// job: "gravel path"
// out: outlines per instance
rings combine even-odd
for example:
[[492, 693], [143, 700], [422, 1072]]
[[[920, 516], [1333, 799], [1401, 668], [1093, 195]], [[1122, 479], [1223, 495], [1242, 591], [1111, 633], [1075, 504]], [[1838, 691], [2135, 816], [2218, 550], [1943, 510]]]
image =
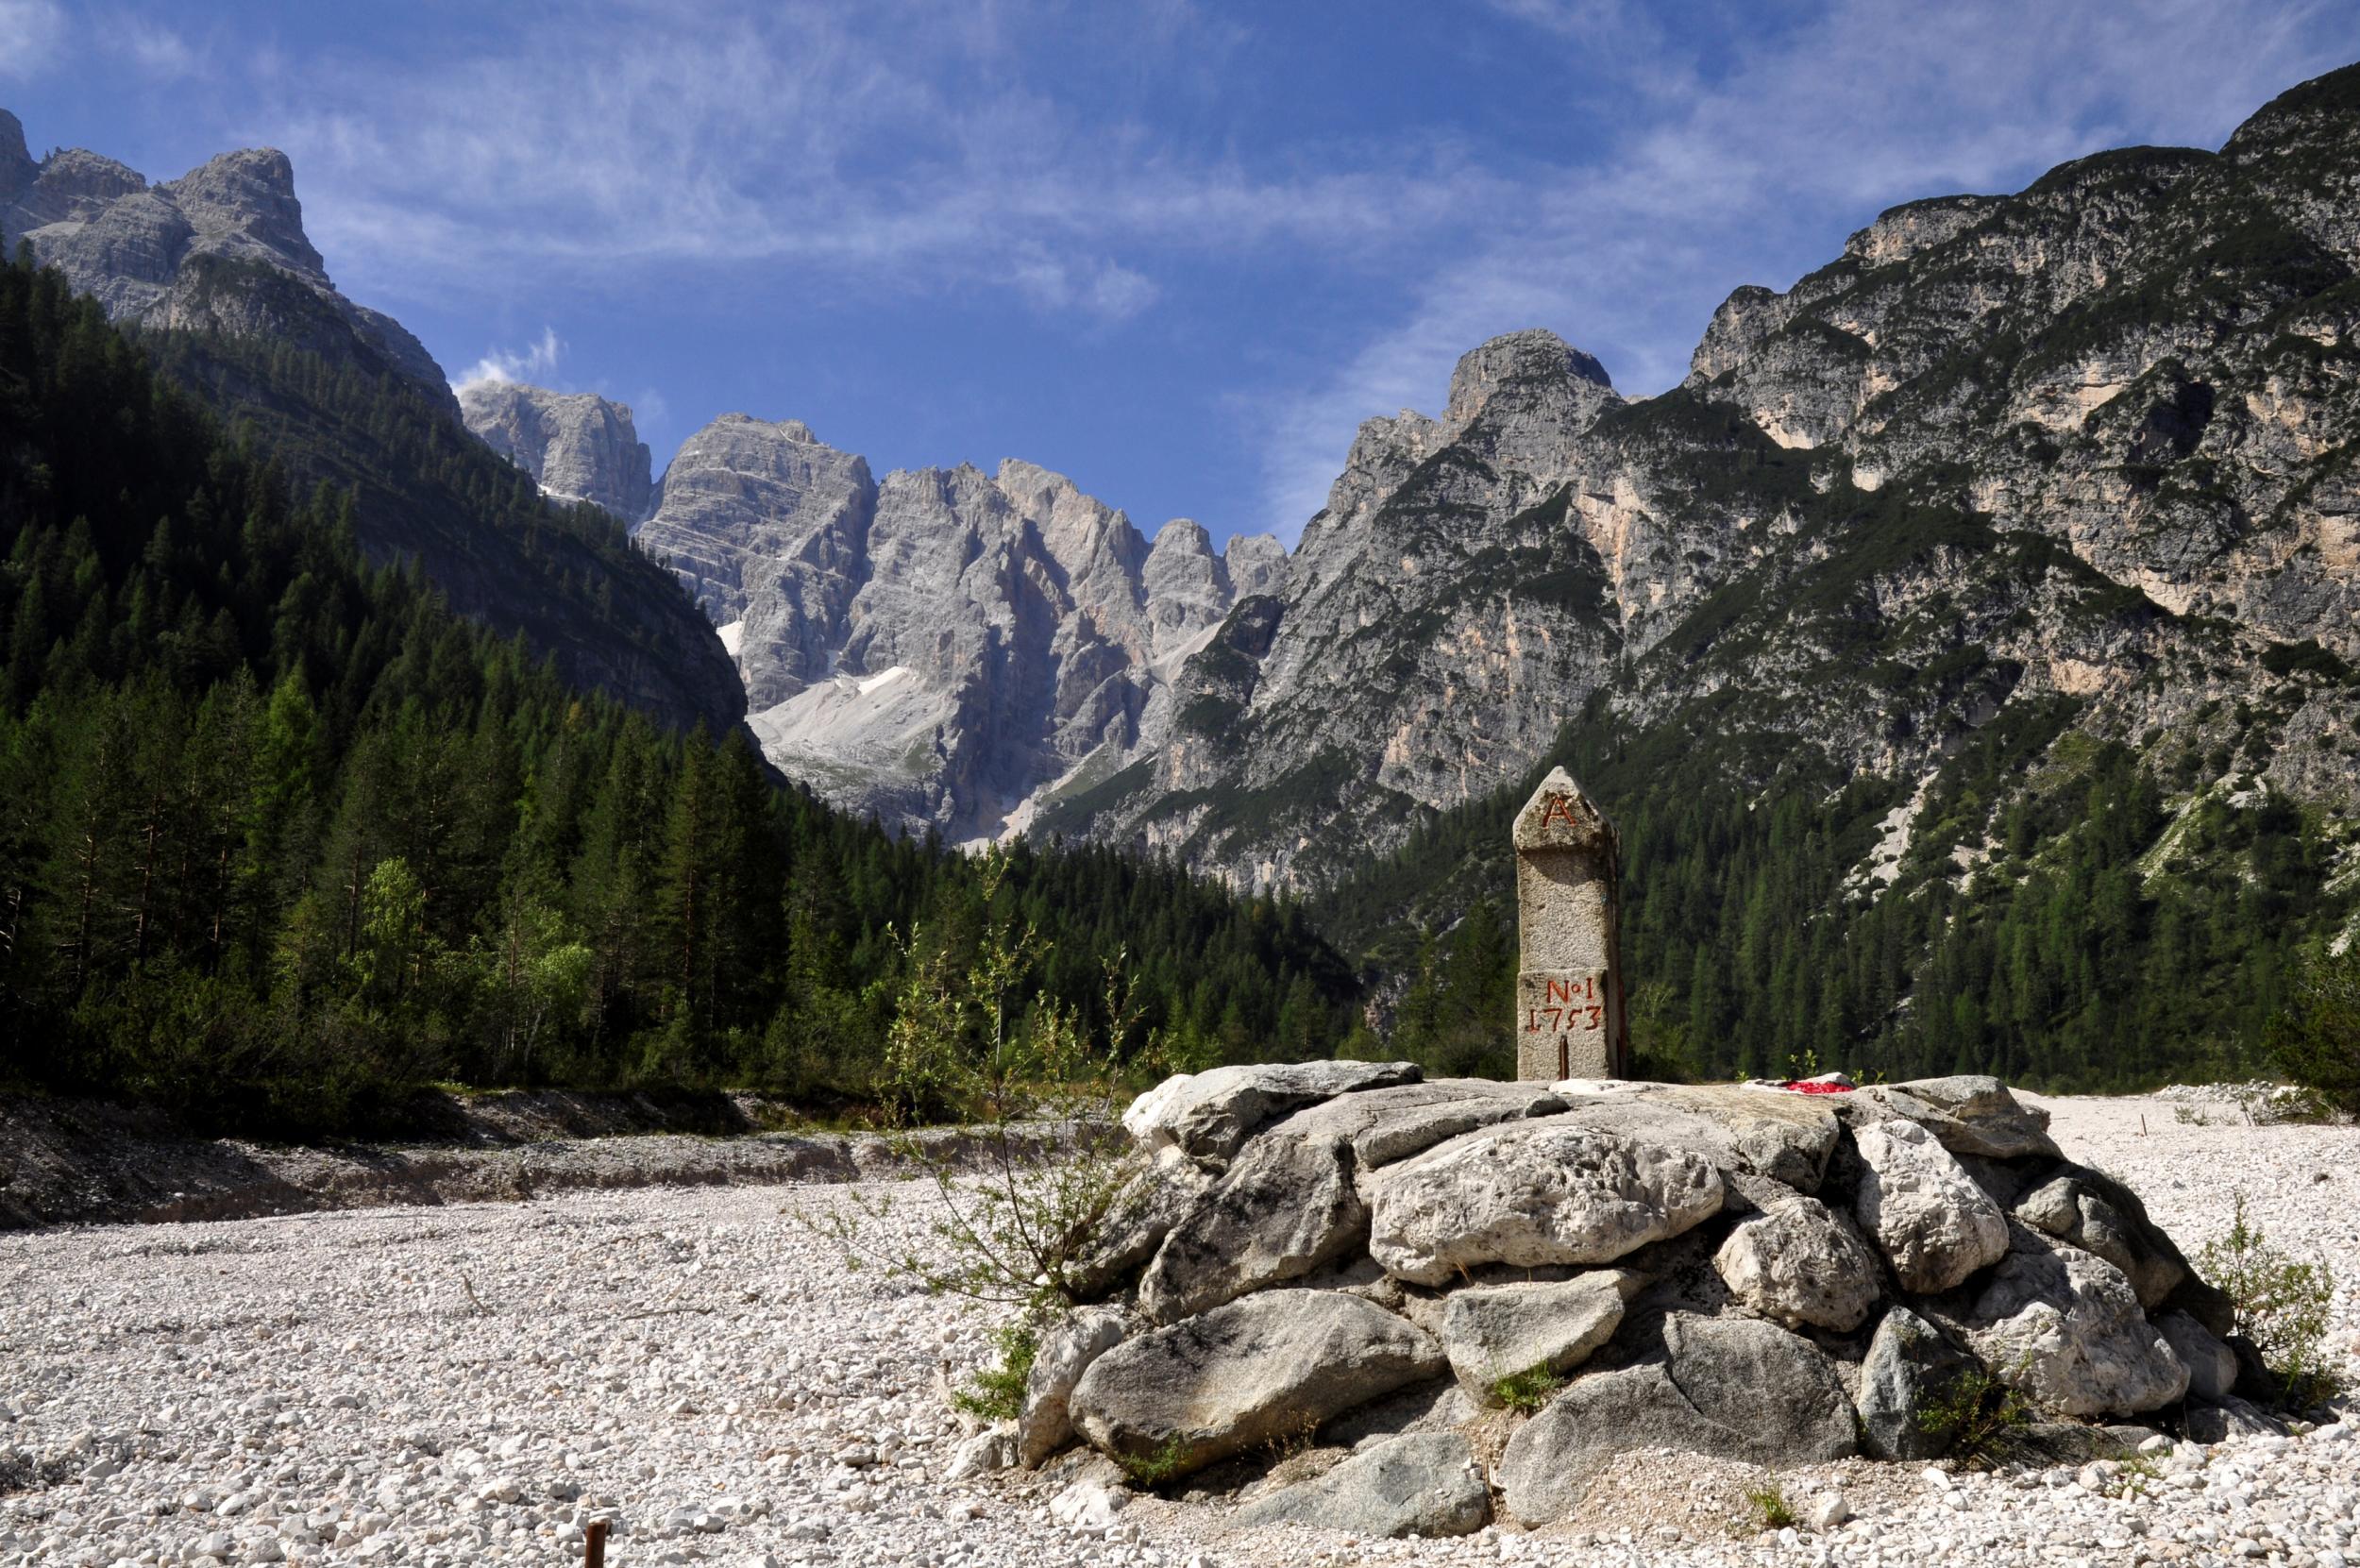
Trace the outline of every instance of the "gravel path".
[[[858, 1272], [797, 1218], [845, 1201], [845, 1187], [786, 1186], [568, 1193], [535, 1201], [0, 1235], [0, 1565], [381, 1562], [424, 1565], [578, 1562], [583, 1523], [616, 1520], [609, 1562], [979, 1564], [1288, 1564], [1403, 1561], [2001, 1563], [2270, 1560], [2339, 1566], [2353, 1548], [2360, 1420], [2308, 1435], [2178, 1451], [2129, 1498], [2085, 1490], [2070, 1473], [1928, 1477], [1920, 1469], [1849, 1461], [1777, 1478], [1800, 1513], [1824, 1491], [1841, 1491], [1855, 1518], [1825, 1533], [1758, 1534], [1744, 1496], [1762, 1473], [1682, 1458], [1642, 1461], [1572, 1523], [1534, 1535], [1497, 1529], [1450, 1543], [1360, 1543], [1314, 1531], [1229, 1532], [1211, 1509], [1144, 1496], [1087, 1539], [1054, 1521], [1046, 1505], [1077, 1461], [1039, 1477], [952, 1484], [942, 1474], [958, 1433], [937, 1392], [942, 1363], [977, 1357], [986, 1322]], [[2132, 1181], [2160, 1221], [2191, 1249], [2224, 1229], [2236, 1189], [2275, 1240], [2327, 1256], [2342, 1280], [2334, 1345], [2350, 1361], [2360, 1350], [2360, 1129], [2188, 1124], [2166, 1101], [2049, 1101], [2065, 1148]]]

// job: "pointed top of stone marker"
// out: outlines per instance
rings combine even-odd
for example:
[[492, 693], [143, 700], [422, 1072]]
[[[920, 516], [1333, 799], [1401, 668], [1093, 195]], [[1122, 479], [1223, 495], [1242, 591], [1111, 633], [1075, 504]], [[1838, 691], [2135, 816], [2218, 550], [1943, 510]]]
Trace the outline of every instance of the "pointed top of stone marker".
[[1562, 767], [1551, 770], [1513, 821], [1512, 843], [1517, 851], [1541, 848], [1606, 849], [1613, 843], [1613, 831], [1609, 821]]

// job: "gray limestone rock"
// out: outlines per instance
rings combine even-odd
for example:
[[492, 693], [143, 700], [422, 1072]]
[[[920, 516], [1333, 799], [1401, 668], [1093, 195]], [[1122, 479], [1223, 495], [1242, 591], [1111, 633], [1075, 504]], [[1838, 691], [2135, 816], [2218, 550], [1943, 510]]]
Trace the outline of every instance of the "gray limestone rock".
[[1564, 1082], [1553, 1087], [1569, 1104], [1562, 1121], [1690, 1150], [1711, 1160], [1728, 1176], [1742, 1174], [1774, 1181], [1807, 1194], [1817, 1193], [1842, 1133], [1841, 1122], [1822, 1098], [1745, 1086], [1587, 1085]]
[[1423, 1071], [1412, 1062], [1374, 1063], [1342, 1060], [1222, 1067], [1198, 1073], [1174, 1075], [1138, 1096], [1122, 1114], [1122, 1125], [1140, 1147], [1151, 1152], [1172, 1144], [1199, 1158], [1227, 1159], [1264, 1123], [1305, 1106], [1341, 1095], [1421, 1081]]
[[2186, 1261], [2167, 1237], [2149, 1220], [2141, 1201], [2124, 1186], [2100, 1172], [2072, 1166], [2026, 1195], [2014, 1208], [2019, 1222], [2108, 1260], [2129, 1277], [2143, 1307], [2153, 1308], [2167, 1299], [2191, 1274]]
[[1123, 1340], [1125, 1330], [1122, 1313], [1111, 1308], [1085, 1307], [1041, 1334], [1016, 1425], [1017, 1462], [1036, 1469], [1073, 1437], [1069, 1407], [1071, 1392], [1091, 1363]]
[[1957, 1436], [1927, 1419], [1931, 1407], [1943, 1399], [1952, 1384], [1977, 1368], [1977, 1363], [1925, 1319], [1896, 1304], [1881, 1319], [1862, 1365], [1857, 1405], [1866, 1447], [1874, 1457], [1894, 1460], [1923, 1460], [1940, 1458]]
[[1310, 1106], [1266, 1129], [1272, 1134], [1309, 1139], [1338, 1138], [1348, 1142], [1363, 1184], [1374, 1170], [1412, 1156], [1454, 1137], [1498, 1122], [1564, 1111], [1565, 1102], [1543, 1086], [1476, 1079], [1441, 1079], [1360, 1089]]
[[1490, 1521], [1490, 1492], [1480, 1467], [1466, 1438], [1448, 1432], [1413, 1434], [1391, 1439], [1349, 1459], [1321, 1476], [1254, 1500], [1239, 1509], [1234, 1521], [1242, 1527], [1283, 1523], [1306, 1525], [1374, 1541], [1415, 1534], [1431, 1539], [1471, 1534]]
[[1683, 1232], [1719, 1210], [1725, 1190], [1717, 1170], [1697, 1155], [1563, 1123], [1554, 1117], [1509, 1122], [1468, 1134], [1380, 1172], [1372, 1180], [1372, 1254], [1391, 1274], [1414, 1283], [1439, 1286], [1470, 1268], [1493, 1263], [1526, 1266], [1606, 1263], [1653, 1241]]
[[1561, 1374], [1577, 1367], [1612, 1336], [1641, 1281], [1627, 1271], [1601, 1270], [1560, 1282], [1523, 1282], [1461, 1288], [1445, 1298], [1439, 1338], [1461, 1386], [1483, 1398], [1499, 1378], [1541, 1369]]
[[1855, 1198], [1856, 1213], [1864, 1230], [1883, 1249], [1905, 1290], [1934, 1293], [1951, 1289], [2007, 1255], [2009, 1243], [2006, 1218], [1931, 1134], [1914, 1121], [1896, 1121], [1870, 1124], [1856, 1131], [1855, 1143], [1864, 1168]]
[[2188, 1396], [2219, 1405], [2233, 1395], [2238, 1377], [2238, 1357], [2222, 1340], [2184, 1311], [2173, 1310], [2155, 1315], [2153, 1324], [2180, 1363], [2189, 1371]]
[[479, 381], [460, 389], [460, 406], [467, 427], [480, 439], [531, 475], [538, 486], [557, 499], [590, 501], [630, 524], [647, 515], [652, 492], [649, 448], [638, 440], [631, 408], [593, 395], [556, 393], [513, 381]]
[[1074, 1258], [1070, 1278], [1072, 1289], [1086, 1301], [1103, 1296], [1152, 1259], [1173, 1226], [1186, 1217], [1219, 1180], [1219, 1172], [1191, 1159], [1176, 1146], [1166, 1146], [1151, 1155], [1135, 1155], [1138, 1168], [1120, 1187]]
[[2019, 1226], [2012, 1228], [2011, 1249], [1964, 1314], [1969, 1344], [1982, 1362], [2046, 1409], [2071, 1416], [2127, 1415], [2157, 1409], [2183, 1397], [2191, 1375], [2141, 1308], [2131, 1283], [2116, 1267], [2086, 1252]]
[[1863, 1116], [1880, 1110], [1925, 1126], [1951, 1154], [1989, 1158], [2058, 1157], [2058, 1150], [2047, 1132], [2048, 1113], [2023, 1104], [1995, 1077], [1962, 1075], [1891, 1085], [1870, 1085], [1846, 1097], [1848, 1109]]
[[1249, 1142], [1221, 1179], [1172, 1229], [1140, 1280], [1139, 1309], [1153, 1322], [1166, 1324], [1262, 1288], [1301, 1277], [1365, 1243], [1370, 1217], [1355, 1185], [1351, 1144], [1342, 1138], [1297, 1136], [1284, 1123]]
[[1094, 1446], [1113, 1457], [1154, 1460], [1181, 1475], [1276, 1438], [1292, 1438], [1347, 1409], [1442, 1372], [1447, 1364], [1435, 1341], [1404, 1321], [1353, 1295], [1303, 1290], [1274, 1290], [1247, 1297], [1127, 1340], [1093, 1361], [1069, 1400], [1073, 1426]]
[[1855, 1415], [1832, 1362], [1808, 1341], [1767, 1324], [1674, 1315], [1665, 1324], [1666, 1359], [1582, 1376], [1510, 1438], [1496, 1475], [1509, 1515], [1526, 1526], [1549, 1523], [1576, 1508], [1595, 1482], [1628, 1451], [1661, 1447], [1778, 1467], [1831, 1460], [1856, 1452]]
[[1795, 1193], [1739, 1222], [1717, 1252], [1713, 1265], [1734, 1296], [1753, 1310], [1790, 1328], [1818, 1328], [1846, 1333], [1859, 1325], [1883, 1296], [1883, 1272], [1877, 1257], [1847, 1221], [1814, 1199]]

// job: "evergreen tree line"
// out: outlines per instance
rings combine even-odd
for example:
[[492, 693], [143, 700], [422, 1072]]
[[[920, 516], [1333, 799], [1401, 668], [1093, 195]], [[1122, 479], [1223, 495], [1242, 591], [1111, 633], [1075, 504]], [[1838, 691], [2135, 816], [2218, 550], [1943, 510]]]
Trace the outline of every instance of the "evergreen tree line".
[[[2208, 794], [2180, 807], [2132, 749], [2064, 734], [2072, 703], [2012, 708], [1948, 764], [1914, 814], [1908, 853], [1880, 877], [1862, 875], [1902, 797], [1889, 781], [1846, 781], [1790, 756], [1763, 789], [1741, 787], [1727, 747], [1683, 733], [1627, 741], [1598, 713], [1571, 727], [1555, 754], [1615, 818], [1624, 840], [1624, 955], [1636, 1052], [1649, 1073], [1723, 1078], [1836, 1069], [1894, 1078], [1981, 1071], [2055, 1090], [2112, 1090], [2263, 1071], [2266, 1035], [2314, 947], [2350, 917], [2352, 892], [2331, 890], [2332, 855], [2318, 817], [2270, 792], [2238, 802]], [[1323, 929], [1346, 951], [1406, 978], [1393, 1012], [1392, 1049], [1434, 1065], [1498, 1073], [1512, 1068], [1513, 908], [1509, 824], [1542, 769], [1521, 788], [1441, 817], [1390, 860], [1334, 890], [1318, 907]]]
[[[351, 490], [322, 484], [297, 496], [282, 464], [177, 391], [98, 309], [22, 256], [0, 278], [0, 1084], [162, 1102], [207, 1124], [308, 1133], [349, 1128], [421, 1083], [761, 1087], [828, 1104], [869, 1097], [913, 968], [959, 973], [995, 933], [1035, 927], [1041, 957], [1010, 994], [1018, 1029], [1052, 1003], [1090, 1018], [1111, 960], [1171, 1058], [1186, 1063], [1330, 1054], [1355, 1025], [1354, 979], [1290, 902], [1237, 897], [1167, 864], [1094, 849], [1016, 849], [993, 868], [931, 842], [902, 841], [772, 782], [743, 733], [681, 734], [562, 680], [548, 659], [455, 615], [416, 570], [368, 565], [355, 538]], [[938, 1027], [970, 1047], [982, 1024], [956, 1009]]]

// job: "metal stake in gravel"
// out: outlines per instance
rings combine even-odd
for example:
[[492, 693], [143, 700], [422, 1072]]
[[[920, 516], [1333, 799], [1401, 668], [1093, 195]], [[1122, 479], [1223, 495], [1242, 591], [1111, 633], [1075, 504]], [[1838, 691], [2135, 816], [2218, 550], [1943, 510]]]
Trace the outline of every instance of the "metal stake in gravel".
[[610, 1527], [609, 1521], [598, 1520], [589, 1523], [585, 1527], [583, 1568], [604, 1568], [605, 1546]]
[[1533, 1081], [1627, 1076], [1628, 1058], [1619, 953], [1619, 838], [1613, 827], [1562, 767], [1553, 769], [1515, 819], [1520, 961], [1516, 1022], [1519, 1079]]

